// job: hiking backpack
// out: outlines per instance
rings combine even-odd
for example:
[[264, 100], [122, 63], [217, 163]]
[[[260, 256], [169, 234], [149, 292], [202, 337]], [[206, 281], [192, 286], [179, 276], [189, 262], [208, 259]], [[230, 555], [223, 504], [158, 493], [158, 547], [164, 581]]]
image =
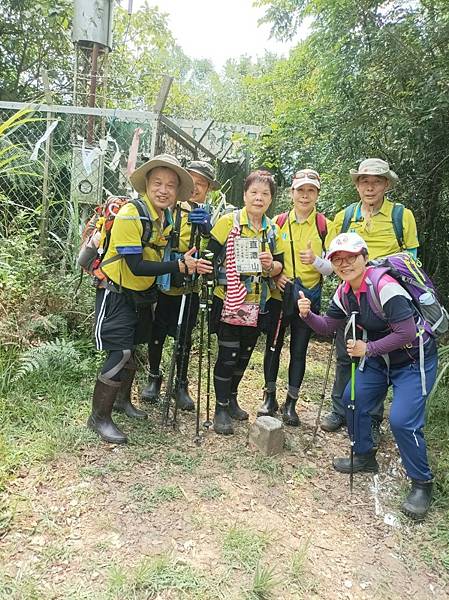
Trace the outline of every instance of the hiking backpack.
[[[397, 242], [401, 251], [405, 249], [403, 230], [404, 230], [403, 225], [404, 205], [400, 203], [394, 202], [392, 210], [392, 224]], [[356, 202], [345, 208], [343, 222], [339, 233], [344, 233], [348, 232], [352, 220], [357, 210], [360, 203]]]
[[386, 273], [393, 277], [409, 294], [414, 305], [423, 321], [423, 325], [427, 332], [436, 337], [446, 333], [449, 328], [449, 317], [447, 311], [439, 302], [434, 284], [422, 268], [420, 262], [414, 259], [410, 254], [404, 252], [371, 261], [367, 264], [376, 268], [369, 275], [368, 281], [370, 293], [369, 297], [370, 305], [378, 315], [383, 315], [378, 292], [379, 279]]
[[[328, 232], [327, 227], [327, 222], [326, 218], [324, 214], [316, 211], [316, 219], [315, 217], [316, 226], [320, 239], [321, 239], [323, 248], [325, 249], [325, 240]], [[287, 211], [278, 215], [275, 222], [281, 229], [287, 221], [289, 215], [289, 211]]]
[[133, 204], [136, 208], [143, 226], [142, 241], [142, 245], [148, 245], [152, 232], [152, 223], [148, 209], [144, 201], [140, 199], [129, 199], [128, 197], [110, 196], [103, 205], [100, 205], [95, 208], [94, 213], [87, 223], [82, 234], [82, 242], [77, 262], [82, 268], [86, 272], [101, 281], [107, 278], [101, 269], [101, 267], [121, 259], [122, 255], [117, 255], [110, 258], [105, 261], [103, 259], [108, 249], [109, 245], [112, 227], [119, 210], [125, 205], [129, 203]]

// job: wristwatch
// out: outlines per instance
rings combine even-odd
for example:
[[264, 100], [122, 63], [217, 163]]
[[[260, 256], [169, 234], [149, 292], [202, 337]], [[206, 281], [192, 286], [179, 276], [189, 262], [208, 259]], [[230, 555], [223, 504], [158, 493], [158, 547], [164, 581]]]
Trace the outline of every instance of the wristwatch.
[[179, 262], [183, 264], [183, 271], [179, 270], [184, 274], [185, 274], [189, 271], [188, 270], [184, 256], [182, 256], [179, 260]]

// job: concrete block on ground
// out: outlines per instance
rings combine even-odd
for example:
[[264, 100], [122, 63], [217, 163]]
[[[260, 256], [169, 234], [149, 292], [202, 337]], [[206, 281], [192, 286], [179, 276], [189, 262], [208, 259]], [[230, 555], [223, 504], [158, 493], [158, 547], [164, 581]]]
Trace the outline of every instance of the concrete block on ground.
[[285, 436], [283, 425], [280, 421], [273, 417], [269, 416], [262, 416], [256, 418], [255, 422], [251, 425], [249, 433], [249, 440], [250, 446], [254, 447], [267, 456], [275, 455], [281, 453], [283, 449]]

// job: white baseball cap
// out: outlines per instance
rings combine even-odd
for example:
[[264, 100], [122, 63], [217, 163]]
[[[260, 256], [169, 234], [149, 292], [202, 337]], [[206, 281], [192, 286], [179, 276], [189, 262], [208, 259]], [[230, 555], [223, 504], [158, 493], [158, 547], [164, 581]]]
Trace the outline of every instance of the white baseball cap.
[[356, 233], [352, 232], [340, 234], [333, 239], [329, 247], [327, 258], [329, 259], [336, 253], [341, 251], [353, 254], [360, 254], [364, 248], [368, 252], [368, 247], [364, 239]]
[[320, 177], [318, 173], [314, 170], [310, 169], [303, 169], [296, 172], [291, 185], [292, 189], [297, 189], [306, 184], [314, 185], [320, 191]]

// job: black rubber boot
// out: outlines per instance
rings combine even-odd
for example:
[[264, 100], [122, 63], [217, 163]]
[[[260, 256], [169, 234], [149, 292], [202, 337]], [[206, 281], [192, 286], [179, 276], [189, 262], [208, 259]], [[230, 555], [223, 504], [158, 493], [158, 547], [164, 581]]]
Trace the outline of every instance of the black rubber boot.
[[120, 383], [114, 386], [108, 385], [97, 379], [94, 390], [92, 402], [92, 411], [87, 422], [87, 427], [95, 432], [106, 442], [117, 444], [123, 444], [127, 442], [127, 437], [118, 428], [112, 420], [111, 416], [113, 404], [119, 389]]
[[145, 419], [148, 417], [147, 413], [134, 406], [131, 401], [131, 391], [136, 371], [136, 369], [125, 368], [122, 375], [122, 381], [120, 386], [112, 409], [117, 412], [124, 413], [130, 418]]
[[345, 418], [342, 416], [334, 412], [331, 412], [322, 419], [320, 426], [323, 431], [330, 432], [334, 432], [338, 430], [346, 424]]
[[295, 409], [297, 401], [298, 400], [293, 398], [287, 394], [286, 400], [284, 405], [282, 408], [282, 419], [285, 424], [291, 426], [297, 427], [300, 425], [300, 421]]
[[422, 521], [426, 516], [431, 504], [433, 483], [432, 481], [426, 481], [412, 480], [411, 489], [406, 499], [401, 506], [401, 510], [409, 517], [417, 521]]
[[148, 385], [142, 390], [141, 397], [142, 401], [151, 403], [156, 404], [159, 400], [162, 381], [162, 374], [155, 374], [150, 373], [148, 377]]
[[278, 403], [276, 399], [276, 391], [268, 392], [265, 389], [264, 393], [263, 402], [258, 411], [256, 416], [274, 416], [277, 411], [278, 411], [279, 407]]
[[232, 419], [229, 413], [229, 401], [225, 402], [221, 402], [217, 401], [215, 407], [215, 414], [213, 420], [214, 430], [217, 434], [226, 435], [230, 435], [234, 433]]
[[176, 390], [174, 395], [178, 409], [185, 411], [194, 411], [195, 407], [194, 403], [188, 392], [188, 381], [178, 381], [176, 385]]
[[[377, 473], [379, 467], [376, 458], [376, 450], [373, 450], [366, 454], [354, 454], [352, 473], [361, 472], [368, 472]], [[334, 469], [342, 473], [351, 474], [351, 465], [350, 458], [333, 458], [333, 465]]]
[[231, 394], [231, 397], [229, 403], [229, 414], [232, 419], [240, 421], [248, 420], [249, 416], [247, 412], [240, 408], [237, 401], [237, 392]]

